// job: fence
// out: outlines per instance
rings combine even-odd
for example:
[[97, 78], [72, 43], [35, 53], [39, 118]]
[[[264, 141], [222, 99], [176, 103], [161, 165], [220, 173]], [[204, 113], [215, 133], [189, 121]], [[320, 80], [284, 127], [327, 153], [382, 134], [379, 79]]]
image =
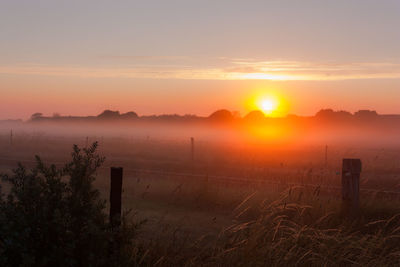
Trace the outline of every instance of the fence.
[[[268, 179], [263, 179], [245, 178], [238, 176], [209, 175], [207, 174], [198, 174], [187, 172], [175, 172], [160, 170], [151, 169], [131, 168], [124, 167], [124, 173], [132, 173], [132, 175], [149, 174], [153, 174], [159, 176], [163, 176], [187, 178], [201, 179], [207, 177], [209, 181], [222, 181], [232, 183], [238, 183], [242, 184], [245, 183], [252, 184], [250, 183], [258, 184], [283, 185], [288, 187], [293, 186], [312, 187], [316, 188], [317, 187], [323, 189], [340, 193], [342, 190], [341, 186], [328, 185], [324, 184], [293, 182], [279, 181]], [[359, 192], [363, 193], [372, 194], [376, 194], [395, 195], [400, 197], [400, 191], [390, 190], [383, 190], [371, 189], [359, 187]], [[37, 161], [31, 160], [22, 160], [7, 158], [0, 158], [0, 164], [5, 161], [12, 162], [30, 163], [34, 163]], [[56, 164], [62, 165], [66, 163], [64, 162], [51, 161], [50, 164]], [[110, 168], [110, 166], [105, 166], [100, 168], [101, 170], [108, 171]]]

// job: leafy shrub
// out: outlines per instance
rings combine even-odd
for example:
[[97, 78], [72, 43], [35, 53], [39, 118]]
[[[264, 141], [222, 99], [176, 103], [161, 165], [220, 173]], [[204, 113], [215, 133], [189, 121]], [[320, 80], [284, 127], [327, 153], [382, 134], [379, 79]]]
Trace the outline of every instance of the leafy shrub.
[[[105, 201], [100, 198], [99, 191], [93, 188], [96, 172], [105, 159], [96, 153], [97, 143], [95, 143], [88, 148], [81, 149], [74, 145], [72, 155], [72, 160], [60, 169], [54, 165], [46, 166], [38, 156], [36, 156], [36, 167], [29, 171], [21, 164], [14, 170], [12, 175], [1, 174], [2, 181], [11, 186], [7, 194], [2, 193], [0, 197], [0, 266], [98, 266], [121, 265], [123, 259], [119, 257], [113, 257], [110, 250], [112, 242], [116, 237], [116, 233], [111, 231], [108, 224]], [[125, 233], [117, 233], [119, 242], [124, 245], [129, 245], [134, 233], [133, 228], [124, 224], [120, 229]]]

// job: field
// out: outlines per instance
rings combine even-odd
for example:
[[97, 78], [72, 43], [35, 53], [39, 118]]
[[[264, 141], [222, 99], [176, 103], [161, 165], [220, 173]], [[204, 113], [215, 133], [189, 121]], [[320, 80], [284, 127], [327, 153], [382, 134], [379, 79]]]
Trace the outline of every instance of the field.
[[[393, 147], [373, 147], [329, 146], [326, 152], [326, 144], [302, 146], [264, 146], [248, 143], [240, 145], [229, 141], [195, 138], [193, 160], [189, 137], [163, 138], [149, 136], [145, 134], [132, 136], [120, 135], [93, 136], [81, 134], [63, 136], [41, 132], [14, 131], [11, 142], [9, 132], [3, 131], [0, 140], [0, 171], [8, 173], [19, 161], [28, 167], [34, 165], [33, 157], [36, 153], [47, 163], [53, 163], [60, 166], [69, 159], [72, 145], [77, 144], [82, 147], [95, 141], [99, 141], [99, 153], [106, 157], [105, 163], [99, 171], [95, 184], [105, 200], [109, 198], [110, 166], [120, 166], [124, 168], [122, 205], [127, 214], [125, 220], [138, 225], [137, 237], [132, 248], [136, 254], [135, 262], [139, 265], [214, 265], [218, 266], [235, 265], [325, 265], [330, 266], [357, 265], [368, 266], [398, 265], [400, 261], [400, 251], [398, 247], [400, 240], [400, 149]], [[361, 158], [363, 165], [361, 177], [361, 206], [359, 214], [351, 217], [344, 217], [341, 213], [341, 158]]]

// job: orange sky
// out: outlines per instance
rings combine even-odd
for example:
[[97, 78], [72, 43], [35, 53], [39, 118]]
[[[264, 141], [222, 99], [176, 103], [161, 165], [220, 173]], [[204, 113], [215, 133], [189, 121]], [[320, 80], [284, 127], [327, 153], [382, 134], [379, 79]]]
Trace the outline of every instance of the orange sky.
[[[121, 112], [134, 111], [142, 115], [165, 113], [209, 115], [213, 111], [222, 108], [238, 111], [243, 115], [252, 109], [256, 107], [257, 98], [272, 95], [276, 95], [287, 103], [284, 113], [279, 115], [290, 113], [302, 115], [312, 115], [322, 108], [342, 109], [352, 111], [360, 109], [375, 109], [381, 113], [399, 113], [398, 99], [400, 99], [399, 80], [395, 79], [348, 80], [342, 81], [278, 81], [256, 80], [197, 80], [106, 78], [85, 78], [29, 75], [21, 77], [17, 75], [2, 76], [2, 85], [10, 89], [1, 93], [0, 118], [21, 118], [26, 119], [35, 112], [41, 112], [48, 116], [56, 112], [65, 115], [95, 115], [106, 109], [120, 110]], [[375, 94], [382, 89], [385, 94]]]
[[286, 103], [279, 115], [287, 114], [312, 115], [322, 108], [344, 109], [350, 111], [361, 109], [373, 109], [381, 113], [400, 113], [400, 50], [399, 17], [400, 0], [324, 1], [317, 0], [303, 1], [257, 1], [210, 0], [196, 1], [171, 0], [167, 1], [60, 1], [44, 0], [40, 2], [5, 0], [0, 2], [0, 119], [29, 118], [32, 113], [39, 112], [50, 115], [56, 112], [65, 115], [96, 115], [106, 108], [124, 112], [133, 110], [139, 114], [173, 113], [207, 115], [220, 108], [225, 108], [245, 114], [254, 107], [248, 101], [258, 102], [254, 97], [273, 94]]

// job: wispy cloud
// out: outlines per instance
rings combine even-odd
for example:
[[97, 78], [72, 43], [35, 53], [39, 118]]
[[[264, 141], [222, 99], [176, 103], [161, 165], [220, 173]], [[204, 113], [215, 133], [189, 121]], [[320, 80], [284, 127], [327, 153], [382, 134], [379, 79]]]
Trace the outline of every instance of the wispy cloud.
[[353, 79], [389, 78], [400, 78], [400, 63], [374, 62], [334, 63], [324, 63], [289, 61], [234, 61], [235, 67], [226, 70], [227, 72], [232, 73], [238, 77], [262, 79], [275, 76], [282, 80], [330, 80]]
[[[400, 78], [400, 63], [380, 62], [325, 63], [292, 61], [262, 61], [243, 59], [230, 59], [224, 58], [219, 60], [218, 63], [204, 66], [204, 62], [198, 64], [192, 59], [186, 64], [181, 61], [175, 64], [156, 64], [156, 62], [151, 62], [148, 64], [120, 64], [124, 67], [118, 67], [118, 63], [111, 66], [98, 67], [98, 66], [89, 67], [75, 66], [56, 66], [33, 64], [25, 64], [0, 66], [0, 74], [32, 75], [63, 76], [119, 78], [173, 79], [239, 80], [255, 79], [276, 80], [332, 80], [355, 79]], [[132, 57], [132, 59], [147, 60], [153, 61], [159, 59], [159, 57]], [[162, 59], [172, 59], [167, 56]], [[124, 57], [124, 59], [129, 59], [129, 57]], [[183, 62], [185, 58], [182, 57]]]

